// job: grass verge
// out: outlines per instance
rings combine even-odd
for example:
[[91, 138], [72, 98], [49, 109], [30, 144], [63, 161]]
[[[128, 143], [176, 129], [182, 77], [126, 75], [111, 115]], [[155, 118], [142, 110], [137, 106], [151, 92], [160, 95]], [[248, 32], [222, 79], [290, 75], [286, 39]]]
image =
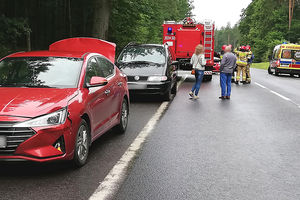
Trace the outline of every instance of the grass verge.
[[269, 62], [264, 62], [260, 63], [254, 63], [250, 66], [253, 68], [262, 69], [267, 70], [269, 66]]

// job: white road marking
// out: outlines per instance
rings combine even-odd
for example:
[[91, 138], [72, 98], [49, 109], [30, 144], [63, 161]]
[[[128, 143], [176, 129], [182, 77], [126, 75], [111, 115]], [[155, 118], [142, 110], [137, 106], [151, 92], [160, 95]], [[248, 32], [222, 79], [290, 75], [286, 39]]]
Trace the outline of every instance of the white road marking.
[[288, 98], [272, 90], [270, 90], [270, 92], [278, 96], [287, 101], [291, 101], [292, 100]]
[[[156, 112], [148, 122], [129, 147], [118, 162], [116, 164], [110, 171], [108, 174], [100, 184], [94, 193], [88, 200], [105, 200], [112, 199], [115, 194], [118, 190], [125, 179], [130, 165], [134, 160], [150, 133], [152, 132], [162, 115], [165, 111], [169, 104], [169, 102], [163, 102], [160, 106]], [[181, 78], [178, 84], [178, 88], [183, 83], [187, 76]]]
[[281, 98], [292, 103], [298, 107], [299, 109], [300, 107], [300, 105], [295, 102], [289, 98], [284, 96], [284, 95], [279, 94], [279, 93], [272, 90], [256, 82], [255, 83], [255, 84], [264, 89], [265, 89]]
[[264, 89], [268, 89], [266, 87], [256, 82], [255, 83], [255, 84]]

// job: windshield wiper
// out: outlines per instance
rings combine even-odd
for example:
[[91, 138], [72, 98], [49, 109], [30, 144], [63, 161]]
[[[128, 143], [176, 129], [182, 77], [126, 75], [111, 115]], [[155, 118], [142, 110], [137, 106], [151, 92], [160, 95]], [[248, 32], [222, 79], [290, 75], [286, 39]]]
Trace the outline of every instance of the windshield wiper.
[[45, 85], [35, 85], [31, 84], [19, 83], [12, 83], [8, 84], [0, 84], [0, 87], [14, 87], [29, 88], [56, 88], [54, 87], [53, 87]]
[[149, 64], [160, 65], [162, 64], [154, 62], [148, 61], [130, 61], [128, 62], [124, 62], [124, 64], [133, 64], [131, 63], [140, 64]]

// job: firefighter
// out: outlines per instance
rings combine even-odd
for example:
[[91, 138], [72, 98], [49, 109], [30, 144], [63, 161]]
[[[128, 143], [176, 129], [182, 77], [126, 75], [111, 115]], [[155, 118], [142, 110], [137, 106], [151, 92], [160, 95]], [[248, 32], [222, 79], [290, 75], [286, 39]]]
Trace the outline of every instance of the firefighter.
[[240, 76], [242, 72], [242, 83], [245, 84], [246, 82], [246, 69], [248, 61], [248, 52], [246, 52], [246, 48], [245, 46], [241, 46], [237, 52], [236, 50], [237, 62], [237, 71], [236, 80], [236, 84], [239, 84], [241, 78]]
[[220, 55], [220, 58], [222, 61], [223, 57], [223, 56], [225, 52], [225, 50], [227, 46], [225, 45], [223, 45], [222, 48]]
[[251, 83], [251, 77], [250, 70], [252, 62], [253, 62], [254, 56], [253, 51], [252, 53], [251, 48], [248, 44], [246, 47], [246, 51], [248, 52], [248, 58], [247, 56], [248, 60], [246, 70], [246, 83], [249, 84]]

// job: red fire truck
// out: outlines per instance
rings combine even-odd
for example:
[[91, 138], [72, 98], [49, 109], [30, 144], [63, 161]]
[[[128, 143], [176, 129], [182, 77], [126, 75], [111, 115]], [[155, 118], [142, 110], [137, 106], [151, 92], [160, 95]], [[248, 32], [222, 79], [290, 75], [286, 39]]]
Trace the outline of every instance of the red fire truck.
[[198, 44], [202, 44], [205, 49], [205, 56], [207, 63], [205, 69], [205, 74], [204, 79], [210, 81], [212, 78], [212, 72], [214, 64], [214, 24], [211, 20], [207, 20], [202, 23], [197, 23], [189, 18], [187, 18], [182, 21], [178, 22], [172, 21], [165, 21], [163, 25], [163, 40], [164, 44], [168, 44], [170, 48], [173, 53], [175, 58], [180, 64], [180, 68], [184, 70], [191, 70], [190, 60], [194, 52], [195, 48]]

